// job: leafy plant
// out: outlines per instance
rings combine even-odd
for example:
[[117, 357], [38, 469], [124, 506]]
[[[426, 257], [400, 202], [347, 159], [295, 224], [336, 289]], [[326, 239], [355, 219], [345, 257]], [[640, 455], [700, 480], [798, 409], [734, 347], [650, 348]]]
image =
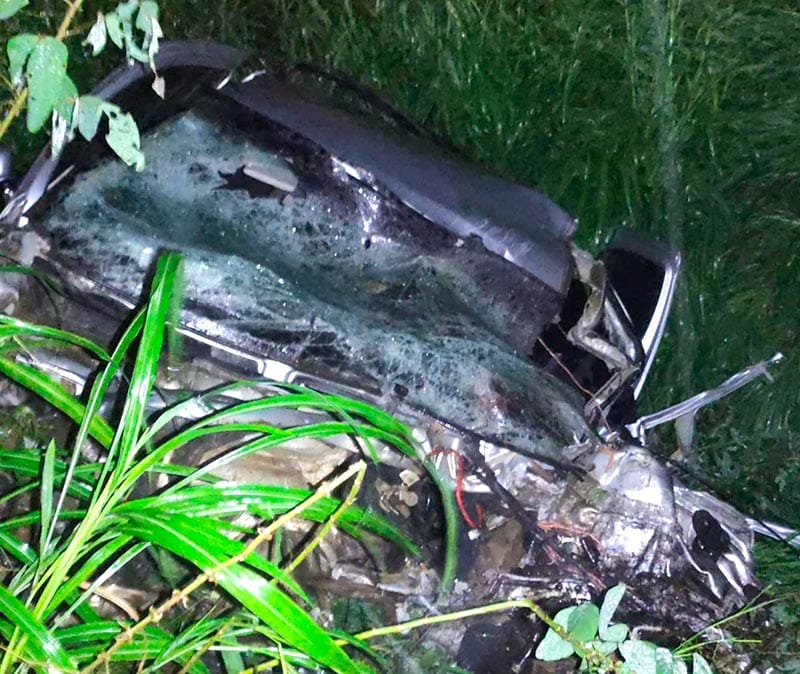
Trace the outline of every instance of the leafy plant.
[[[30, 133], [37, 133], [51, 120], [51, 151], [57, 155], [65, 143], [72, 139], [77, 132], [87, 140], [95, 138], [102, 117], [106, 118], [108, 128], [105, 138], [112, 150], [127, 164], [141, 169], [144, 165], [144, 157], [140, 149], [140, 136], [135, 120], [116, 105], [90, 95], [79, 95], [76, 85], [67, 72], [69, 53], [64, 41], [84, 0], [73, 0], [67, 3], [67, 9], [55, 36], [22, 33], [9, 38], [6, 47], [9, 64], [9, 77], [16, 96], [0, 126], [0, 139], [4, 136], [10, 125], [27, 104], [27, 128]], [[159, 6], [151, 0], [125, 0], [107, 15], [99, 14], [86, 40], [95, 56], [104, 49], [108, 39], [124, 51], [127, 59], [148, 63], [155, 73], [154, 58], [163, 34], [158, 20]], [[27, 0], [4, 0], [0, 5], [0, 19], [9, 19], [28, 4]], [[157, 74], [153, 89], [163, 95], [164, 82]]]
[[[665, 674], [687, 674], [688, 670], [686, 663], [679, 655], [681, 650], [672, 651], [647, 641], [629, 638], [629, 631], [626, 625], [612, 623], [612, 619], [625, 592], [625, 586], [621, 583], [607, 591], [600, 608], [590, 602], [562, 609], [554, 618], [555, 625], [550, 627], [535, 651], [536, 658], [546, 661], [556, 661], [568, 658], [576, 654], [581, 657], [580, 669], [595, 672], [619, 671], [625, 674], [645, 674], [658, 672]], [[693, 674], [711, 674], [712, 668], [699, 652], [693, 651], [691, 655]], [[610, 655], [618, 654], [625, 660], [622, 664]]]
[[[206, 649], [222, 640], [244, 652], [262, 648], [247, 641], [256, 637], [268, 653], [277, 648], [289, 662], [315, 662], [338, 672], [356, 672], [360, 668], [342, 648], [342, 644], [313, 620], [304, 605], [310, 600], [289, 574], [334, 524], [351, 536], [376, 533], [415, 555], [414, 542], [386, 521], [353, 505], [365, 467], [362, 461], [314, 492], [257, 485], [223, 485], [210, 474], [215, 468], [253, 452], [263, 452], [299, 439], [354, 435], [366, 446], [377, 440], [415, 455], [408, 431], [391, 417], [362, 403], [291, 388], [270, 397], [229, 405], [164, 438], [162, 432], [190, 406], [249, 383], [235, 384], [166, 409], [148, 424], [145, 411], [151, 397], [180, 262], [176, 254], [160, 259], [147, 306], [136, 314], [111, 354], [84, 338], [55, 329], [31, 325], [10, 317], [0, 317], [0, 372], [36, 393], [76, 423], [75, 439], [67, 452], [51, 441], [43, 451], [24, 448], [0, 452], [0, 468], [14, 475], [19, 485], [4, 501], [27, 493], [37, 495], [38, 508], [15, 512], [0, 521], [0, 548], [15, 562], [0, 591], [0, 632], [6, 642], [0, 672], [16, 670], [21, 666], [70, 672], [134, 659], [155, 668], [174, 661], [193, 671], [206, 671], [186, 644], [205, 643]], [[101, 618], [88, 602], [93, 595], [109, 596], [104, 584], [140, 553], [159, 549], [197, 569], [198, 575], [143, 618], [117, 622]], [[84, 350], [104, 363], [84, 402], [73, 397], [56, 381], [13, 358], [20, 349], [34, 349], [37, 343], [60, 343]], [[297, 516], [322, 524], [320, 531], [287, 567], [281, 569], [255, 551]], [[203, 618], [174, 634], [160, 624], [194, 594], [211, 584], [230, 597], [234, 608], [221, 618]], [[220, 437], [242, 431], [247, 439], [200, 470], [164, 464], [171, 452], [198, 438]], [[237, 420], [260, 411], [299, 407], [330, 412], [330, 420], [291, 429]], [[130, 370], [114, 426], [99, 413], [113, 383], [122, 384], [127, 362]], [[145, 477], [167, 475], [172, 484], [155, 494], [143, 497], [134, 491]], [[357, 479], [344, 503], [331, 497], [329, 492], [353, 478]], [[261, 529], [235, 524], [233, 518], [246, 513], [268, 523]], [[86, 450], [91, 441], [103, 449], [103, 460], [88, 460]]]

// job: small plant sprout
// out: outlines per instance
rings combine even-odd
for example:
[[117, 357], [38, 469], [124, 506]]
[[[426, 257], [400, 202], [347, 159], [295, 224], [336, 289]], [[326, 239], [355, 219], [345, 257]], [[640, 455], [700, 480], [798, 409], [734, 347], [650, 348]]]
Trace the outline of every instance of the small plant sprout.
[[[534, 653], [537, 658], [546, 661], [559, 661], [577, 654], [581, 659], [579, 670], [594, 672], [619, 672], [623, 674], [689, 674], [686, 662], [677, 653], [647, 641], [630, 638], [628, 626], [621, 623], [613, 623], [612, 620], [626, 589], [624, 584], [619, 584], [607, 591], [600, 608], [590, 602], [568, 607], [556, 614], [550, 627]], [[713, 674], [710, 665], [698, 652], [692, 652], [692, 674]]]
[[[51, 152], [56, 156], [77, 132], [87, 140], [92, 140], [96, 134], [102, 117], [106, 117], [108, 125], [106, 141], [123, 162], [140, 170], [144, 167], [144, 157], [141, 151], [139, 130], [132, 116], [122, 111], [118, 106], [89, 95], [80, 95], [74, 82], [67, 72], [69, 51], [64, 43], [74, 19], [80, 10], [82, 0], [67, 3], [67, 11], [55, 36], [44, 36], [26, 32], [12, 37], [6, 43], [10, 81], [16, 97], [0, 125], [0, 139], [27, 104], [26, 126], [29, 133], [37, 133], [51, 120]], [[150, 0], [128, 0], [118, 4], [115, 10], [106, 15], [99, 13], [97, 21], [90, 30], [85, 43], [91, 46], [93, 56], [102, 52], [109, 40], [124, 51], [128, 60], [148, 63], [155, 73], [155, 57], [163, 34], [158, 19], [158, 4]], [[9, 18], [29, 3], [22, 0], [6, 0], [0, 3], [0, 20]], [[152, 88], [163, 97], [165, 83], [157, 73]]]

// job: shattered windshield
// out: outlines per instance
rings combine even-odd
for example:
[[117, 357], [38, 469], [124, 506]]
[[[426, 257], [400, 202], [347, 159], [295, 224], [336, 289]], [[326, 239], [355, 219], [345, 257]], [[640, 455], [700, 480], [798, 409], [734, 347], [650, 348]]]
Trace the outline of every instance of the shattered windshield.
[[526, 356], [541, 331], [557, 312], [560, 299], [553, 291], [481, 245], [478, 239], [460, 239], [430, 223], [387, 193], [371, 177], [325, 153], [303, 139], [240, 110], [208, 101], [158, 126], [142, 139], [148, 167], [138, 174], [115, 161], [103, 161], [76, 177], [37, 220], [56, 241], [59, 254], [72, 267], [132, 298], [138, 297], [148, 269], [160, 250], [177, 248], [185, 255], [188, 322], [193, 329], [293, 365], [318, 376], [366, 389], [403, 391], [408, 402], [476, 432], [552, 456], [588, 430], [562, 386], [537, 369]]

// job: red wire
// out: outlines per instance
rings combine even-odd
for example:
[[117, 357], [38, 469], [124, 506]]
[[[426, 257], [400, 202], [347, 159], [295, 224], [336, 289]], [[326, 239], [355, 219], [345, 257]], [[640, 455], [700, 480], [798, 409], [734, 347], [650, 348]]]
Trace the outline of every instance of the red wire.
[[430, 456], [442, 454], [454, 454], [457, 458], [457, 470], [455, 494], [456, 502], [464, 520], [473, 529], [481, 528], [483, 524], [482, 508], [480, 504], [476, 504], [476, 508], [477, 522], [473, 520], [467, 511], [463, 498], [463, 483], [465, 476], [464, 460], [462, 455], [456, 450], [437, 447], [430, 452]]

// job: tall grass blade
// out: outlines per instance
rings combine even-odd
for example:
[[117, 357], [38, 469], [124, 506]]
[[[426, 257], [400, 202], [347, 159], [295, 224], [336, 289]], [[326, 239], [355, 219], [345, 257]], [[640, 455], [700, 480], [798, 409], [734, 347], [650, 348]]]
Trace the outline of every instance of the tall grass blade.
[[[235, 516], [245, 512], [269, 518], [284, 514], [304, 501], [314, 493], [310, 490], [262, 485], [255, 485], [222, 483], [214, 485], [190, 486], [177, 491], [127, 502], [115, 510], [119, 515], [131, 510], [149, 510], [153, 512], [166, 512], [191, 516], [196, 518], [211, 517], [223, 518]], [[363, 530], [384, 538], [412, 554], [418, 554], [419, 550], [412, 540], [385, 518], [356, 506], [351, 506], [339, 518], [337, 526], [350, 535], [357, 537]], [[301, 517], [320, 523], [330, 517], [341, 504], [340, 500], [330, 497], [324, 497], [303, 511]]]
[[154, 660], [151, 666], [157, 670], [172, 661], [179, 661], [183, 662], [201, 652], [206, 652], [218, 642], [220, 636], [226, 632], [236, 617], [215, 618], [203, 618], [193, 623], [173, 638], [169, 645], [159, 653], [158, 657]]
[[53, 517], [53, 501], [55, 485], [55, 459], [56, 445], [52, 439], [44, 452], [44, 458], [42, 466], [42, 471], [40, 495], [40, 543], [39, 556], [40, 560], [44, 560], [48, 554], [49, 543], [56, 521]]
[[0, 315], [0, 343], [13, 339], [20, 349], [27, 344], [27, 340], [35, 339], [34, 344], [42, 340], [62, 345], [70, 345], [80, 348], [99, 360], [103, 361], [109, 358], [108, 353], [101, 347], [92, 341], [70, 332], [47, 326], [36, 325], [8, 315]]
[[[224, 532], [234, 530], [233, 526], [222, 520], [218, 520], [208, 517], [175, 514], [157, 506], [151, 509], [141, 508], [128, 508], [123, 511], [116, 511], [120, 521], [114, 523], [114, 527], [125, 530], [129, 521], [142, 517], [166, 521], [173, 525], [191, 529], [196, 543], [204, 546], [221, 557], [232, 558], [242, 554], [246, 547], [241, 541], [225, 536]], [[246, 557], [242, 562], [276, 580], [308, 604], [312, 603], [310, 598], [294, 579], [280, 568], [261, 555], [254, 552]], [[186, 560], [186, 556], [173, 550], [173, 552]]]
[[120, 524], [121, 530], [142, 540], [147, 540], [182, 557], [204, 572], [212, 574], [211, 579], [273, 629], [288, 644], [308, 654], [320, 663], [341, 674], [354, 674], [359, 671], [348, 656], [316, 622], [287, 595], [261, 575], [241, 564], [224, 565], [231, 558], [221, 549], [220, 541], [214, 541], [207, 535], [202, 537], [202, 542], [198, 542], [198, 532], [190, 518], [173, 515], [166, 519], [145, 515], [141, 513], [131, 513], [127, 521]]
[[110, 446], [114, 436], [114, 432], [104, 420], [97, 416], [87, 416], [85, 407], [60, 385], [51, 380], [48, 376], [29, 366], [14, 362], [4, 357], [0, 357], [0, 373], [33, 392], [78, 424], [85, 419], [87, 424], [88, 434], [104, 447]]
[[24, 565], [28, 566], [32, 566], [36, 564], [38, 560], [38, 556], [28, 543], [18, 538], [8, 531], [0, 529], [0, 548]]
[[[6, 471], [13, 474], [17, 479], [18, 483], [23, 483], [26, 478], [30, 478], [35, 481], [26, 486], [39, 486], [39, 478], [43, 473], [41, 452], [36, 450], [19, 449], [12, 451], [0, 450], [0, 470]], [[84, 478], [91, 478], [93, 473], [99, 468], [99, 464], [87, 464], [79, 474], [80, 480], [72, 480], [68, 486], [64, 484], [66, 465], [61, 461], [54, 459], [53, 464], [54, 481], [56, 486], [62, 489], [66, 489], [69, 496], [82, 500], [90, 498], [92, 491], [92, 485]], [[3, 496], [0, 501], [8, 500], [9, 495], [16, 495], [16, 490]]]
[[[241, 652], [223, 649], [221, 655], [225, 669], [228, 674], [238, 674], [245, 669], [245, 664]], [[246, 652], [246, 647], [241, 645], [242, 652]]]
[[149, 302], [146, 309], [144, 323], [133, 370], [112, 451], [115, 461], [115, 465], [111, 480], [112, 484], [116, 486], [123, 478], [130, 467], [135, 453], [138, 437], [143, 425], [147, 403], [151, 396], [163, 343], [166, 320], [171, 307], [172, 289], [178, 275], [181, 262], [180, 256], [174, 253], [163, 256], [158, 260]]
[[0, 612], [9, 619], [11, 623], [25, 637], [24, 652], [18, 651], [10, 654], [17, 659], [37, 663], [42, 668], [51, 671], [53, 667], [63, 672], [72, 672], [76, 671], [75, 663], [60, 643], [41, 622], [37, 620], [24, 604], [0, 584]]
[[[74, 612], [78, 610], [93, 594], [96, 588], [103, 584], [136, 556], [148, 548], [149, 543], [140, 543], [132, 546], [124, 552], [110, 564], [108, 563], [119, 550], [129, 545], [131, 541], [130, 537], [117, 535], [92, 553], [81, 566], [62, 586], [54, 597], [48, 610], [52, 611], [63, 602], [68, 602], [67, 609], [60, 613], [54, 624], [57, 628], [69, 620]], [[83, 584], [89, 582], [90, 577], [92, 580], [81, 595], [76, 595]]]
[[0, 274], [13, 273], [31, 276], [48, 288], [57, 292], [61, 292], [60, 284], [52, 277], [36, 269], [22, 265], [4, 265], [0, 267]]
[[[85, 663], [93, 660], [104, 652], [113, 640], [122, 633], [124, 626], [114, 621], [97, 621], [88, 624], [63, 628], [55, 632], [76, 662]], [[160, 654], [170, 648], [174, 639], [173, 635], [156, 626], [148, 626], [143, 632], [135, 637], [133, 641], [120, 646], [110, 658], [109, 662], [144, 662], [158, 658]], [[208, 670], [202, 663], [197, 663], [189, 671], [199, 674], [207, 674]], [[180, 663], [189, 660], [189, 654], [180, 653], [175, 660]], [[156, 669], [148, 668], [143, 671], [159, 671]]]

